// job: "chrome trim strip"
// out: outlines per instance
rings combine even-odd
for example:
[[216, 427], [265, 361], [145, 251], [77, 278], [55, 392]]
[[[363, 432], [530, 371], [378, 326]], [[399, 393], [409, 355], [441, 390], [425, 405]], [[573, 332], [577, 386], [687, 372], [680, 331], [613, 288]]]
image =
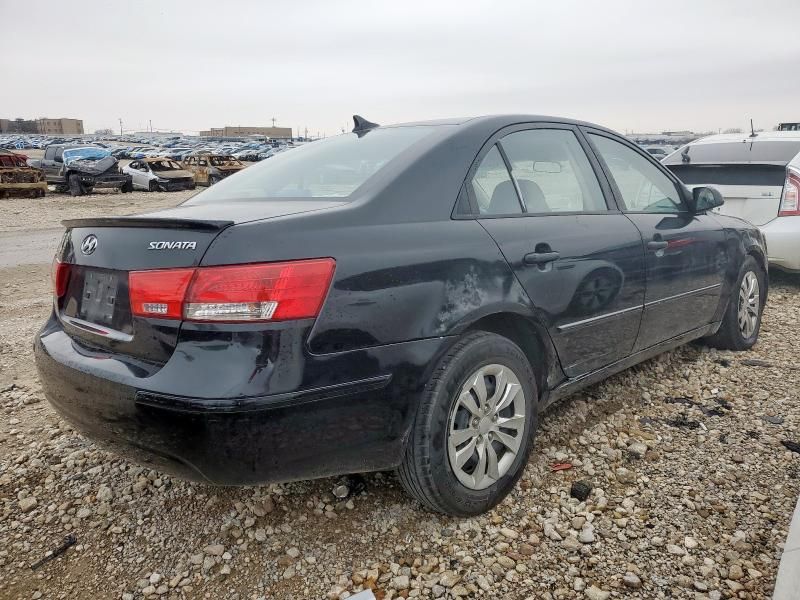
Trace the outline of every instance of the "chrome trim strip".
[[664, 302], [680, 298], [686, 296], [721, 287], [720, 283], [708, 286], [685, 292], [664, 298], [645, 303], [644, 307], [652, 306]]
[[568, 323], [557, 327], [557, 331], [562, 331], [577, 327], [607, 318], [613, 317], [633, 311], [638, 310], [664, 302], [680, 298], [686, 296], [721, 287], [720, 283], [685, 292], [668, 297], [656, 300], [646, 303], [642, 306], [635, 306], [604, 314], [574, 322]]
[[594, 322], [602, 319], [614, 317], [623, 314], [636, 310], [642, 310], [643, 307], [640, 305], [635, 306], [593, 317], [574, 322], [568, 323], [557, 327], [557, 331], [562, 331]]
[[133, 336], [79, 319], [61, 314], [59, 318], [66, 323], [82, 330], [109, 339], [125, 342], [129, 342], [133, 340]]

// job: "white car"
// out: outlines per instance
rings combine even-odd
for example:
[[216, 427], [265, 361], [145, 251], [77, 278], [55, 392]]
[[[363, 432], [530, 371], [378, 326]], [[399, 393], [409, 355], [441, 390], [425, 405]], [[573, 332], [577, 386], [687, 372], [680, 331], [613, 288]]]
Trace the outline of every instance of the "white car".
[[722, 194], [726, 202], [716, 212], [742, 218], [758, 226], [766, 238], [770, 265], [787, 271], [800, 272], [800, 131], [775, 131], [752, 134], [727, 134], [710, 136], [688, 143], [661, 161], [690, 188], [705, 186], [716, 187]]
[[151, 191], [172, 191], [194, 189], [195, 183], [193, 174], [183, 169], [179, 163], [164, 157], [148, 158], [135, 159], [121, 169], [123, 173], [131, 175], [132, 182], [134, 189], [139, 189]]

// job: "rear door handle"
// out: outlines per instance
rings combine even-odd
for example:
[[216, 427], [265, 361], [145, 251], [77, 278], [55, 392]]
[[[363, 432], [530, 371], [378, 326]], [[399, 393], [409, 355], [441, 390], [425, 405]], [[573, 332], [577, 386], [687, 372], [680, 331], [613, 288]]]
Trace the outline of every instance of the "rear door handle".
[[560, 255], [558, 251], [552, 251], [548, 252], [537, 252], [529, 253], [524, 256], [523, 260], [526, 265], [543, 265], [559, 259]]
[[668, 241], [651, 241], [647, 243], [648, 249], [657, 250], [664, 249], [668, 247]]

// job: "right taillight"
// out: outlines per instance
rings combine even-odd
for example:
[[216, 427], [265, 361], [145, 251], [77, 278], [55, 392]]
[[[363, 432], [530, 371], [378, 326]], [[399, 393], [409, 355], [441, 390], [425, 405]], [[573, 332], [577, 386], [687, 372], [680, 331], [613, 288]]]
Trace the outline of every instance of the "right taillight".
[[783, 190], [778, 216], [796, 216], [800, 215], [800, 172], [791, 167], [787, 169], [787, 175]]
[[206, 322], [239, 322], [272, 321], [312, 318], [318, 315], [328, 290], [336, 263], [331, 257], [317, 259], [267, 263], [130, 272], [129, 277], [131, 308], [133, 315], [154, 318], [167, 318]]

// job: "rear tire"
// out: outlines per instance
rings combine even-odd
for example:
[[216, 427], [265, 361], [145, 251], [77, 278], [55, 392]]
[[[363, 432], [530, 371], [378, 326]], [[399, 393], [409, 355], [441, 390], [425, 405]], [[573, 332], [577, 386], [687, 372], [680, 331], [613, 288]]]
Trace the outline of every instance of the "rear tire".
[[511, 490], [522, 474], [528, 458], [537, 424], [537, 390], [533, 369], [518, 346], [506, 338], [487, 332], [472, 332], [459, 339], [438, 363], [423, 393], [403, 461], [398, 469], [398, 476], [406, 491], [431, 510], [462, 517], [478, 515], [498, 504]]
[[85, 193], [83, 186], [80, 180], [80, 176], [74, 173], [69, 175], [68, 182], [68, 187], [70, 195], [74, 197], [81, 196]]
[[758, 340], [764, 304], [766, 300], [766, 273], [752, 256], [748, 256], [741, 267], [724, 314], [722, 323], [718, 331], [713, 335], [706, 338], [706, 344], [719, 349], [742, 351], [751, 348]]
[[208, 183], [208, 187], [212, 186], [217, 183], [222, 179], [216, 176], [209, 176]]

